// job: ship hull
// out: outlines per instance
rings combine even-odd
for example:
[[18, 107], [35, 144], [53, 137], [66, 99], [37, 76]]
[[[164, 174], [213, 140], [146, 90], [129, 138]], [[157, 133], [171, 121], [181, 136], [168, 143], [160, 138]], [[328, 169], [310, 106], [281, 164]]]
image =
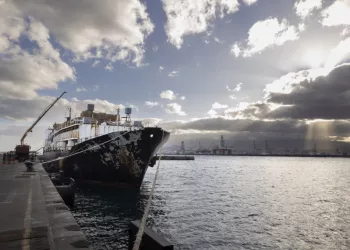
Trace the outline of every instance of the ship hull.
[[[61, 162], [56, 162], [67, 177], [73, 177], [79, 181], [109, 184], [120, 186], [139, 188], [149, 165], [152, 164], [152, 159], [161, 146], [167, 141], [170, 135], [169, 132], [157, 127], [149, 127], [140, 130], [115, 132], [100, 136], [94, 138], [75, 145]], [[64, 156], [65, 152], [58, 152], [55, 154], [51, 152], [44, 152], [44, 159], [49, 160], [49, 158], [56, 156]]]

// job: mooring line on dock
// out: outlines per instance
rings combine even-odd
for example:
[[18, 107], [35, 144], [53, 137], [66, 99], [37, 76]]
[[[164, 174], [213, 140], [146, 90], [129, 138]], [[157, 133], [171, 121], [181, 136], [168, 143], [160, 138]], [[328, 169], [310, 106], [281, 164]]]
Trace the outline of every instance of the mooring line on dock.
[[[22, 237], [21, 246], [22, 244], [22, 250], [30, 250], [30, 237], [29, 237], [31, 233], [31, 223], [32, 205], [32, 185], [30, 185], [30, 190], [28, 195], [26, 211], [25, 210], [24, 225], [24, 231]], [[32, 184], [32, 179], [30, 180], [31, 184]]]
[[[140, 244], [142, 240], [142, 237], [143, 235], [146, 222], [150, 209], [156, 182], [159, 171], [160, 161], [161, 163], [162, 151], [162, 146], [160, 150], [160, 155], [158, 161], [156, 172], [154, 178], [150, 195], [141, 221], [140, 224], [139, 230], [136, 237], [132, 250], [139, 250]], [[164, 132], [163, 130], [162, 136], [162, 140], [163, 142]]]

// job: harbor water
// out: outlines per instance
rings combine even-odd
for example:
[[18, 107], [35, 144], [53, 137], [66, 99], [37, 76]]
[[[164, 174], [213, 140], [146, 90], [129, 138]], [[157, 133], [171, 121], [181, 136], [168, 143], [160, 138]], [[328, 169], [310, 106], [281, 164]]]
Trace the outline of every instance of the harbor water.
[[[175, 245], [175, 249], [350, 249], [350, 159], [336, 158], [257, 157], [211, 156], [196, 156], [196, 161], [162, 161], [148, 221], [148, 225], [157, 232], [162, 234]], [[156, 168], [149, 168], [140, 192], [125, 190], [117, 190], [105, 187], [88, 186], [80, 187], [76, 199], [76, 204], [73, 213], [81, 228], [95, 249], [127, 249], [128, 239], [128, 224], [131, 220], [140, 219], [151, 188]]]

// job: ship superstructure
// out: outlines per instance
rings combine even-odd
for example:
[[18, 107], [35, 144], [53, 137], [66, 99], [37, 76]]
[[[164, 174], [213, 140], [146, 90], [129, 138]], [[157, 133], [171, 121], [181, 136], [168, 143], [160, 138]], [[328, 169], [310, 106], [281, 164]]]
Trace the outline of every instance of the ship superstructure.
[[46, 162], [60, 157], [64, 157], [62, 170], [63, 169], [66, 175], [76, 178], [87, 180], [128, 184], [139, 187], [141, 183], [148, 166], [153, 163], [152, 159], [157, 151], [169, 138], [169, 132], [157, 127], [144, 127], [140, 121], [131, 121], [132, 108], [125, 108], [125, 117], [121, 117], [119, 107], [116, 111], [116, 114], [110, 114], [94, 112], [94, 105], [88, 104], [87, 110], [83, 111], [80, 116], [72, 119], [70, 110], [65, 122], [59, 124], [55, 123], [46, 133], [43, 157]]
[[85, 141], [96, 137], [114, 132], [118, 132], [128, 130], [135, 130], [143, 128], [142, 122], [138, 121], [131, 122], [131, 108], [125, 108], [125, 117], [120, 117], [120, 108], [117, 108], [117, 114], [95, 113], [93, 104], [89, 104], [87, 110], [82, 112], [80, 117], [71, 118], [71, 109], [69, 109], [69, 114], [66, 121], [60, 124], [56, 123], [46, 131], [44, 151], [69, 151], [73, 146]]

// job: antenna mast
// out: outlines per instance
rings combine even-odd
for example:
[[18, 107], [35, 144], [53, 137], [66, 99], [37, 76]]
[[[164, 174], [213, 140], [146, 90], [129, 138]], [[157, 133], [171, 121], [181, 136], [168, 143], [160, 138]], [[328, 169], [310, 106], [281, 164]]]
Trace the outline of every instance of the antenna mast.
[[118, 127], [120, 125], [121, 119], [120, 114], [120, 110], [119, 105], [116, 110], [117, 110], [117, 115], [116, 120]]

